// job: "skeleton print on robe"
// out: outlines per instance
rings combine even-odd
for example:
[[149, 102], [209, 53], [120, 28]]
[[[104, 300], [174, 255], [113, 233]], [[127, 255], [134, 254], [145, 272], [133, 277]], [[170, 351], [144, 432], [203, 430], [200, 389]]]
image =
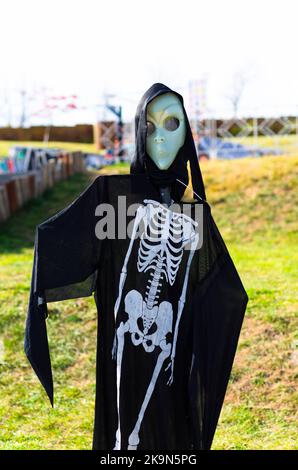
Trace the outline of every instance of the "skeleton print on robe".
[[[180, 320], [184, 307], [190, 268], [194, 252], [198, 245], [199, 234], [195, 229], [198, 223], [183, 213], [176, 213], [154, 200], [144, 200], [145, 205], [137, 210], [131, 239], [120, 276], [119, 293], [115, 308], [116, 321], [122, 293], [135, 234], [142, 222], [144, 227], [139, 245], [138, 252], [137, 269], [139, 273], [148, 273], [146, 277], [146, 289], [144, 297], [141, 292], [135, 289], [129, 291], [124, 298], [125, 311], [129, 318], [125, 322], [121, 322], [116, 333], [118, 342], [117, 361], [117, 372], [118, 410], [121, 378], [121, 368], [125, 336], [130, 336], [132, 343], [136, 346], [141, 345], [147, 353], [152, 353], [156, 347], [160, 349], [156, 364], [152, 372], [152, 377], [147, 389], [135, 426], [129, 438], [128, 449], [137, 449], [139, 442], [139, 432], [146, 409], [165, 361], [171, 356], [171, 360], [166, 370], [171, 366], [171, 371], [168, 385], [172, 384], [176, 346]], [[176, 325], [173, 329], [173, 304], [167, 300], [161, 300], [164, 285], [173, 287], [187, 245], [189, 248], [188, 255], [181, 292], [177, 306]], [[114, 450], [119, 450], [121, 446], [121, 435], [120, 416], [118, 413], [118, 426]], [[169, 334], [174, 330], [172, 344], [168, 339]]]
[[[70, 205], [37, 226], [35, 239], [33, 268], [25, 334], [25, 352], [32, 366], [53, 404], [53, 381], [46, 326], [47, 321], [52, 321], [48, 303], [93, 295], [98, 315], [95, 416], [92, 449], [97, 450], [193, 450], [210, 449], [226, 391], [248, 298], [232, 259], [215, 223], [206, 196], [192, 136], [186, 114], [187, 133], [185, 143], [169, 170], [161, 174], [147, 158], [144, 150], [146, 127], [146, 108], [151, 99], [164, 92], [173, 91], [161, 84], [154, 84], [143, 96], [138, 107], [135, 122], [136, 136], [136, 151], [129, 175], [98, 176]], [[101, 240], [96, 234], [96, 227], [105, 217], [96, 210], [100, 204], [108, 204], [115, 211], [115, 237]], [[123, 209], [119, 200], [125, 196], [127, 207], [133, 205], [139, 209], [127, 217], [124, 231], [130, 227], [131, 237], [123, 236]], [[171, 186], [171, 199], [178, 206], [168, 207], [162, 204], [160, 184]], [[182, 208], [186, 185], [192, 188], [194, 199], [186, 202], [189, 210], [184, 217]], [[80, 350], [76, 350], [75, 360], [80, 361]], [[84, 311], [78, 313], [84, 322]], [[187, 161], [191, 172], [187, 172]]]

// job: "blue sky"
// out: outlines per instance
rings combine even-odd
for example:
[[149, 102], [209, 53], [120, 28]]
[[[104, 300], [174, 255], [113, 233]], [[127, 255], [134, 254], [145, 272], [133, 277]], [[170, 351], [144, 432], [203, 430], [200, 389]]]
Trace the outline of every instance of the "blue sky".
[[[209, 113], [217, 115], [231, 115], [232, 109], [229, 97], [232, 93], [235, 76], [245, 77], [245, 85], [239, 108], [239, 114], [275, 114], [298, 113], [298, 87], [297, 30], [298, 4], [293, 0], [252, 0], [248, 1], [224, 0], [179, 0], [116, 0], [112, 1], [92, 0], [1, 0], [1, 17], [0, 40], [1, 45], [0, 78], [0, 124], [3, 120], [9, 103], [12, 120], [17, 121], [20, 111], [20, 89], [26, 89], [29, 95], [44, 89], [47, 95], [77, 95], [80, 110], [67, 113], [56, 113], [52, 119], [58, 123], [92, 122], [102, 115], [102, 107], [95, 108], [97, 104], [104, 104], [103, 94], [115, 95], [109, 98], [112, 104], [122, 104], [125, 121], [132, 119], [139, 99], [144, 91], [154, 82], [160, 81], [182, 93], [187, 103], [189, 80], [205, 79], [207, 107]], [[35, 118], [41, 121], [48, 118]]]

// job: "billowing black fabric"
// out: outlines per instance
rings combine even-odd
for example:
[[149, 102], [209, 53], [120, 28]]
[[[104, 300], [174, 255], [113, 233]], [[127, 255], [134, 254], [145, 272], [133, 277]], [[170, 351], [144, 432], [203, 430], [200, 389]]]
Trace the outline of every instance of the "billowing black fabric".
[[54, 216], [37, 226], [35, 238], [34, 255], [30, 294], [25, 337], [25, 351], [35, 371], [53, 404], [53, 384], [46, 330], [47, 302], [69, 299], [91, 295], [94, 290], [100, 256], [101, 245], [95, 235], [94, 226], [94, 211], [98, 200], [102, 200], [103, 196], [102, 189], [92, 183], [72, 204]]
[[[206, 200], [198, 162], [193, 160], [192, 175], [195, 190], [203, 198], [188, 204], [189, 217], [186, 221], [187, 230], [180, 223], [179, 213], [161, 206], [161, 195], [146, 166], [142, 171], [134, 171], [129, 175], [98, 176], [72, 204], [37, 227], [32, 278], [25, 337], [25, 352], [53, 404], [53, 384], [46, 328], [48, 302], [93, 295], [98, 313], [95, 420], [92, 449], [101, 450], [123, 449], [154, 450], [198, 450], [210, 448], [225, 394], [248, 298], [232, 260], [212, 216], [210, 207]], [[96, 208], [102, 203], [109, 204], [115, 213], [115, 237], [99, 239], [94, 229], [104, 216], [97, 216]], [[165, 214], [171, 214], [171, 239], [152, 241], [149, 236], [152, 226], [165, 224]], [[145, 224], [138, 227], [145, 241], [123, 237], [123, 227], [134, 226], [139, 215]], [[186, 251], [184, 243], [195, 238], [194, 225], [202, 217], [201, 248]], [[124, 212], [119, 197], [125, 196], [127, 206], [139, 207], [142, 211], [128, 216], [123, 225]], [[140, 162], [137, 157], [134, 163], [141, 169], [143, 150], [138, 139]], [[191, 148], [194, 141], [189, 133], [185, 147]], [[193, 172], [196, 165], [199, 184]], [[162, 84], [157, 84], [158, 93]]]

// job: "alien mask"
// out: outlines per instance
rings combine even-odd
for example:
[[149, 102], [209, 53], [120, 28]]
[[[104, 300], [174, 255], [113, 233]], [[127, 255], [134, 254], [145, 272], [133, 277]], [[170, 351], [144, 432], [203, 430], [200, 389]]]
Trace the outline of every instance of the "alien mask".
[[179, 150], [183, 145], [185, 140], [186, 132], [185, 120], [182, 106], [177, 96], [172, 93], [165, 93], [153, 99], [148, 105], [147, 110], [147, 125], [146, 152], [160, 170], [167, 170], [171, 165], [175, 159]]

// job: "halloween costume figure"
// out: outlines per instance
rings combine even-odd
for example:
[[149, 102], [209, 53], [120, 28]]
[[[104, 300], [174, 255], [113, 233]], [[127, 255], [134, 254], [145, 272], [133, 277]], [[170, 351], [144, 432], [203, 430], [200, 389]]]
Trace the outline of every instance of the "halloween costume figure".
[[[248, 298], [236, 269], [214, 221], [206, 197], [193, 139], [182, 96], [161, 83], [155, 83], [141, 98], [135, 117], [135, 152], [129, 175], [98, 176], [73, 203], [54, 216], [37, 226], [31, 287], [25, 335], [25, 353], [53, 404], [53, 383], [46, 327], [48, 302], [94, 295], [98, 316], [95, 416], [93, 442], [93, 450], [201, 450], [210, 448], [223, 402]], [[109, 210], [115, 218], [115, 237], [98, 236], [107, 224]], [[136, 208], [123, 223], [123, 196], [127, 206]]]

